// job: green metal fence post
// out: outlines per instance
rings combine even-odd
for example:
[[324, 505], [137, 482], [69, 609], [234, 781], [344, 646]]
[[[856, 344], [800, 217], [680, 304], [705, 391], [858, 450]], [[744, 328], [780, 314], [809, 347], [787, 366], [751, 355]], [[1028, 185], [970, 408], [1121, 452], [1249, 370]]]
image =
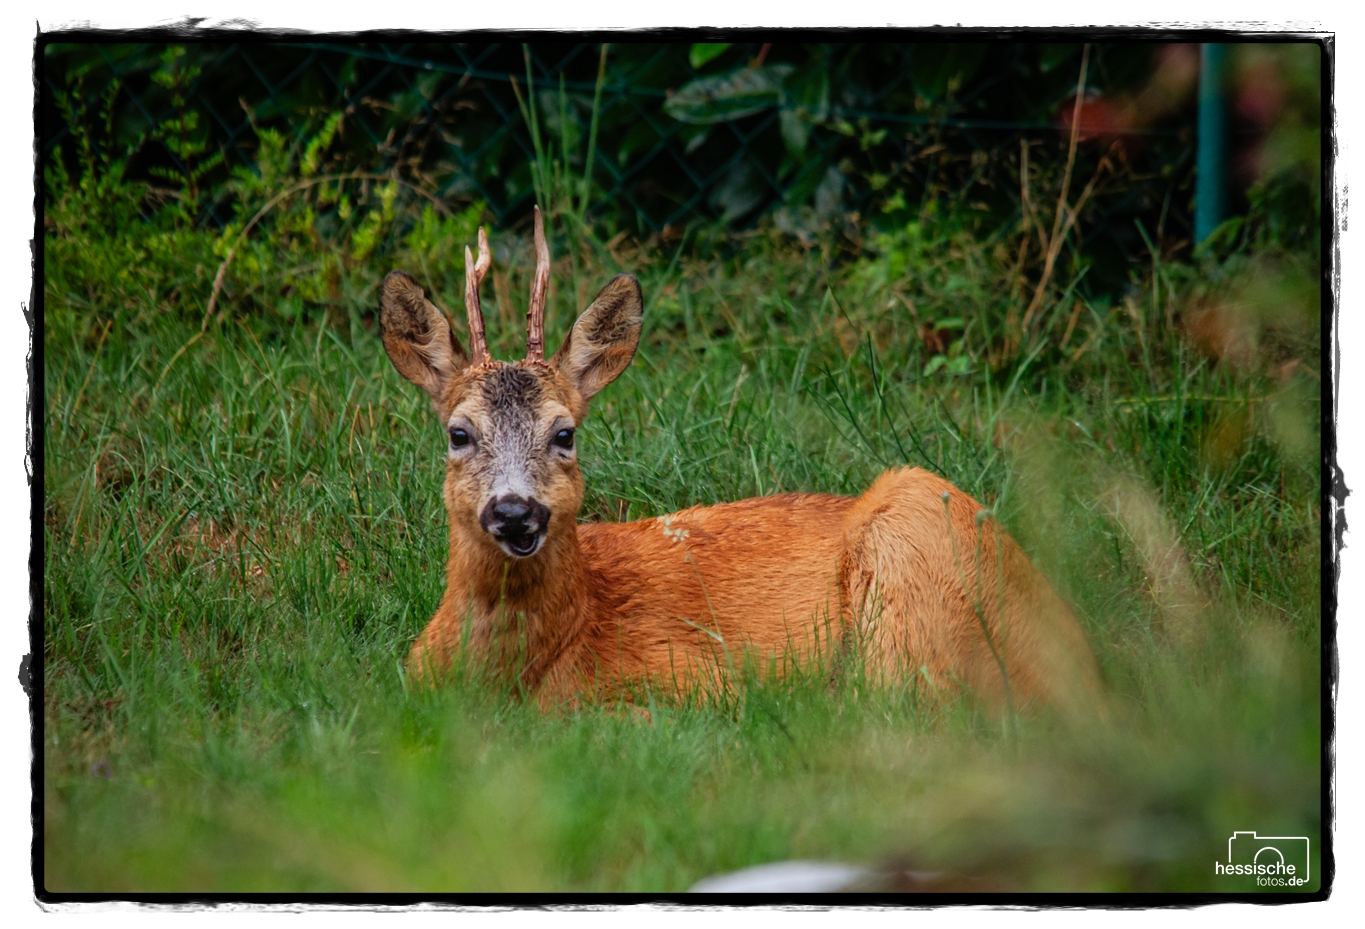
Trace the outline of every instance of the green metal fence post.
[[1198, 131], [1195, 202], [1195, 242], [1202, 243], [1224, 218], [1227, 167], [1225, 106], [1222, 92], [1226, 45], [1206, 43], [1201, 46], [1201, 66], [1199, 92]]

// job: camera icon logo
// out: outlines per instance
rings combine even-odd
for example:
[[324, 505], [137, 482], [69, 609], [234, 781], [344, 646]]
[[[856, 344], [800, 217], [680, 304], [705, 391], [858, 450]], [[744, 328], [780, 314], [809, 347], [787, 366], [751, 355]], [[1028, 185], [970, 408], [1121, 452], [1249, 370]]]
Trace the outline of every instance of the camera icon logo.
[[1227, 862], [1215, 862], [1215, 874], [1255, 877], [1258, 886], [1275, 887], [1294, 887], [1306, 885], [1310, 878], [1309, 841], [1308, 837], [1260, 836], [1255, 831], [1235, 831], [1229, 840]]

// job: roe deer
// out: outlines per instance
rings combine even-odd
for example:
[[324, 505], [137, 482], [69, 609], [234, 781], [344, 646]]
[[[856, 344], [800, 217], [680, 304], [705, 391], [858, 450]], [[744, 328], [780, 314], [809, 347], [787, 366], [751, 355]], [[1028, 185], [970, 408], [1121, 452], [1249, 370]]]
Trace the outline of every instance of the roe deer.
[[639, 685], [677, 692], [713, 677], [745, 651], [800, 664], [824, 642], [864, 648], [868, 669], [885, 677], [923, 675], [943, 686], [966, 685], [999, 707], [1000, 700], [1078, 705], [1098, 692], [1093, 657], [1072, 613], [1012, 539], [969, 496], [933, 474], [914, 468], [887, 471], [859, 498], [812, 493], [789, 493], [709, 506], [627, 523], [576, 523], [584, 495], [574, 438], [591, 399], [629, 367], [642, 333], [642, 293], [635, 276], [619, 274], [600, 292], [550, 359], [544, 358], [543, 315], [551, 266], [539, 208], [533, 221], [537, 265], [528, 309], [528, 357], [512, 363], [492, 360], [486, 347], [479, 292], [491, 262], [485, 232], [479, 228], [477, 263], [467, 246], [465, 297], [471, 351], [466, 355], [446, 318], [409, 274], [395, 270], [383, 280], [380, 299], [383, 344], [397, 372], [429, 393], [450, 440], [444, 488], [450, 535], [446, 590], [439, 609], [411, 650], [407, 666], [414, 677], [429, 679], [446, 671], [457, 652], [516, 681], [548, 707], [585, 697], [624, 696]]

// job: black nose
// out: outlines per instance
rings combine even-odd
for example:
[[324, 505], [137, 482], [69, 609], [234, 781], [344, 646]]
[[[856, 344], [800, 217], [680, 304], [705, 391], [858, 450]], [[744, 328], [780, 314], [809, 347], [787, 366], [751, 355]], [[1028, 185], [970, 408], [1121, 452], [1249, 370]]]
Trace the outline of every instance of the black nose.
[[531, 511], [530, 507], [519, 498], [511, 497], [506, 497], [494, 502], [492, 510], [493, 516], [505, 523], [515, 523], [524, 522]]
[[547, 529], [550, 516], [550, 509], [533, 498], [526, 498], [509, 494], [489, 500], [480, 514], [480, 522], [483, 529], [493, 535], [502, 538], [534, 535]]

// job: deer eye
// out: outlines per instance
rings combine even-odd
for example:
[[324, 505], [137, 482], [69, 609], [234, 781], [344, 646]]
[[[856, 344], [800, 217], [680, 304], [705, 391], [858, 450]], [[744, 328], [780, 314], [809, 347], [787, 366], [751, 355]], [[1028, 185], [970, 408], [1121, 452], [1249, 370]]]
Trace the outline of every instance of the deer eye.
[[572, 449], [574, 445], [574, 429], [561, 429], [554, 436], [553, 443], [560, 448], [565, 449]]
[[466, 430], [459, 428], [452, 428], [449, 433], [450, 437], [450, 443], [452, 448], [459, 448], [467, 446], [471, 440]]

